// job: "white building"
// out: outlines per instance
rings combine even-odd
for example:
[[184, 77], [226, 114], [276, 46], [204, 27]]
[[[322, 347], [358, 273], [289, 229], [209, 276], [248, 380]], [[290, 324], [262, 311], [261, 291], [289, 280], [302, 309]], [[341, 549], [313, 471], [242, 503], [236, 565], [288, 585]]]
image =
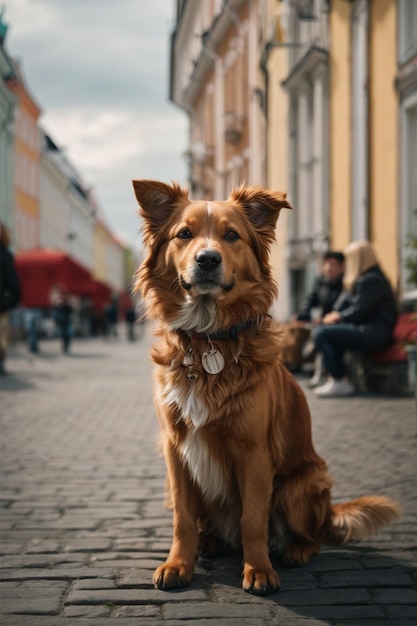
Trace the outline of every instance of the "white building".
[[47, 134], [43, 134], [43, 145], [41, 161], [40, 226], [40, 241], [41, 247], [61, 250], [67, 253], [87, 269], [93, 271], [93, 244], [95, 219], [93, 207], [90, 202], [88, 192], [78, 173], [68, 160], [63, 152]]

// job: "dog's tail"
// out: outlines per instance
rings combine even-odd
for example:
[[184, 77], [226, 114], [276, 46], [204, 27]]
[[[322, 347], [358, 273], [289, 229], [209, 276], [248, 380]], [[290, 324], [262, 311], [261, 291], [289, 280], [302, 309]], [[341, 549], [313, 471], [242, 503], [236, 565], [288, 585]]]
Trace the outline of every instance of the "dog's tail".
[[398, 505], [388, 497], [382, 496], [372, 495], [362, 497], [348, 502], [332, 505], [331, 525], [326, 542], [332, 545], [337, 545], [360, 541], [369, 536], [377, 532], [400, 515], [400, 509]]

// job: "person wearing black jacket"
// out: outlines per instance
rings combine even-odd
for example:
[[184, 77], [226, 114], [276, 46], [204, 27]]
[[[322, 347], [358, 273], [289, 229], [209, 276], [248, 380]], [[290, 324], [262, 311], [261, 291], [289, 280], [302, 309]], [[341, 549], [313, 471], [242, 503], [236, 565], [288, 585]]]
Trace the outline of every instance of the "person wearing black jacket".
[[[343, 278], [345, 258], [343, 253], [329, 250], [323, 256], [322, 274], [316, 278], [312, 290], [308, 295], [304, 306], [295, 316], [296, 321], [317, 321], [332, 310], [343, 289]], [[319, 311], [319, 316], [315, 316], [312, 320], [312, 313], [315, 308]]]
[[[303, 322], [312, 322], [315, 324], [320, 324], [323, 317], [333, 310], [336, 302], [343, 290], [343, 278], [345, 266], [345, 258], [343, 252], [329, 250], [323, 255], [322, 266], [322, 273], [316, 279], [314, 283], [313, 288], [308, 295], [304, 306], [293, 319]], [[323, 381], [324, 371], [324, 366], [322, 358], [317, 352], [312, 334], [309, 339], [300, 349], [302, 359], [309, 360], [314, 360], [314, 372], [308, 383], [309, 387], [316, 387]]]
[[20, 284], [13, 256], [9, 249], [10, 241], [10, 237], [7, 229], [4, 224], [0, 223], [0, 375], [5, 375], [4, 362], [6, 358], [7, 350], [7, 340], [9, 327], [8, 322], [9, 311], [13, 308], [17, 306], [21, 298], [21, 291]]
[[64, 285], [60, 284], [52, 286], [50, 293], [50, 301], [53, 308], [53, 314], [56, 326], [61, 340], [63, 353], [68, 354], [70, 351], [70, 347], [73, 331], [72, 327], [73, 307], [71, 303], [71, 299], [70, 294]]
[[326, 383], [315, 390], [316, 395], [321, 397], [351, 396], [355, 391], [353, 384], [347, 379], [344, 363], [344, 352], [348, 350], [370, 353], [383, 349], [389, 345], [398, 315], [396, 300], [389, 281], [380, 268], [374, 250], [368, 241], [358, 241], [350, 244], [345, 250], [346, 266], [344, 281], [344, 290], [335, 304], [333, 311], [324, 316], [321, 326], [315, 331], [314, 336], [317, 349], [321, 352], [326, 370], [330, 373]]

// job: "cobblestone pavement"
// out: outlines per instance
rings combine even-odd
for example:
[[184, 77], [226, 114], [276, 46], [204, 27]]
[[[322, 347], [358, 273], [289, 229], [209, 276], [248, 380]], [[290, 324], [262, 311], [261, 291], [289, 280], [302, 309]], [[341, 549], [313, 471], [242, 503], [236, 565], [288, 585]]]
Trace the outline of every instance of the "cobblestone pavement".
[[148, 358], [149, 336], [131, 344], [122, 337], [114, 341], [76, 340], [71, 357], [61, 355], [57, 341], [43, 341], [41, 355], [30, 359], [23, 344], [14, 348], [7, 364], [10, 375], [1, 380], [1, 578], [0, 623], [6, 626], [119, 626], [195, 624], [199, 626], [269, 625], [410, 626], [417, 623], [417, 599], [416, 406], [411, 398], [356, 397], [346, 400], [318, 400], [307, 390], [313, 417], [315, 445], [327, 460], [335, 479], [334, 497], [337, 501], [369, 493], [384, 493], [400, 501], [404, 516], [383, 533], [361, 544], [336, 549], [326, 548], [303, 569], [287, 569], [277, 563], [283, 590], [265, 598], [249, 595], [240, 588], [240, 556], [198, 561], [192, 586], [184, 590], [167, 592], [152, 589], [152, 570], [165, 558], [170, 544], [172, 515], [163, 508], [165, 468], [155, 449], [157, 427], [152, 405], [151, 368]]

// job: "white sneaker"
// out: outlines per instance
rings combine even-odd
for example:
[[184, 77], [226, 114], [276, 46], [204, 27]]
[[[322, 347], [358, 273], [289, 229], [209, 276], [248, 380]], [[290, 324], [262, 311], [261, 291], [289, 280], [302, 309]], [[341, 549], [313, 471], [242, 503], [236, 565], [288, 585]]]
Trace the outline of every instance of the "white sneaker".
[[323, 372], [319, 372], [315, 374], [308, 380], [307, 384], [309, 388], [316, 388], [320, 386], [322, 386], [327, 382], [327, 378], [325, 376]]
[[346, 377], [340, 380], [337, 380], [331, 377], [329, 377], [328, 381], [323, 385], [315, 389], [315, 394], [320, 397], [345, 397], [353, 395], [355, 392], [355, 388], [351, 382]]
[[318, 387], [325, 383], [327, 379], [325, 376], [325, 370], [324, 372], [323, 362], [321, 354], [318, 354], [315, 359], [314, 364], [314, 374], [307, 383], [310, 388]]

